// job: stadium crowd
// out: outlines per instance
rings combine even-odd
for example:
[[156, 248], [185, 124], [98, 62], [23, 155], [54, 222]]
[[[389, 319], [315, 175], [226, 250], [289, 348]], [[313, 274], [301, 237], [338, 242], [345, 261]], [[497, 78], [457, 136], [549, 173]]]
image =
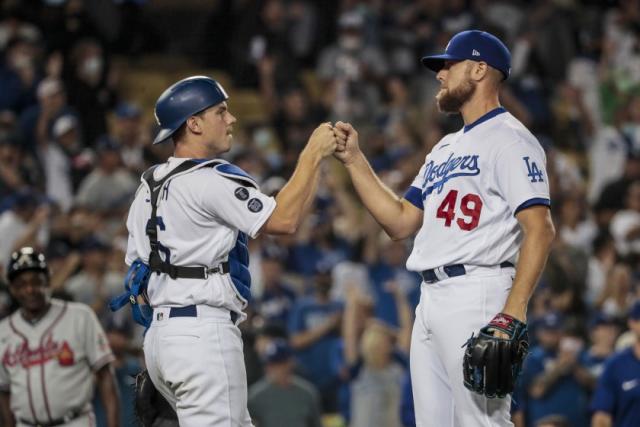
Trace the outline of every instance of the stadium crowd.
[[[219, 0], [194, 4], [201, 25], [164, 32], [149, 14], [171, 23], [172, 3], [137, 0], [0, 0], [0, 273], [14, 248], [30, 245], [44, 251], [52, 270], [51, 285], [57, 296], [91, 305], [106, 330], [116, 361], [124, 425], [133, 425], [131, 375], [142, 369], [141, 329], [133, 324], [129, 310], [111, 313], [107, 302], [122, 291], [127, 233], [124, 219], [143, 170], [169, 157], [171, 147], [150, 146], [156, 130], [147, 104], [122, 88], [122, 80], [141, 57], [153, 52], [170, 64], [174, 58], [227, 75], [231, 84], [229, 108], [239, 118], [232, 149], [225, 157], [255, 177], [265, 192], [275, 194], [290, 175], [297, 155], [318, 122], [342, 120], [353, 123], [374, 169], [397, 194], [404, 194], [431, 148], [443, 135], [461, 128], [461, 118], [438, 114], [433, 98], [440, 84], [418, 61], [423, 54], [442, 50], [453, 33], [473, 27], [500, 35], [512, 51], [512, 71], [502, 94], [502, 103], [532, 131], [546, 150], [553, 214], [558, 236], [529, 311], [531, 349], [512, 408], [519, 426], [588, 426], [593, 416], [630, 411], [640, 414], [640, 398], [620, 404], [614, 376], [600, 377], [608, 362], [640, 339], [640, 99], [640, 1], [337, 0]], [[412, 313], [419, 299], [421, 277], [404, 269], [409, 243], [391, 241], [361, 206], [341, 170], [328, 163], [315, 206], [301, 230], [294, 237], [260, 238], [250, 243], [253, 302], [243, 325], [251, 414], [258, 426], [310, 426], [397, 427], [414, 425], [408, 359]], [[235, 90], [251, 91], [259, 99], [263, 113], [258, 120], [247, 120], [233, 107]], [[7, 316], [15, 307], [3, 283], [0, 295], [0, 316]]]

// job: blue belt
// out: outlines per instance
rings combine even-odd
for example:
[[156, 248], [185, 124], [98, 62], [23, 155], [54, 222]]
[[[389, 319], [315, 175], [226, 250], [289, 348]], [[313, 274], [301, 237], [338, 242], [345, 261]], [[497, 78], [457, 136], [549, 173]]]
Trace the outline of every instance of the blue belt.
[[[197, 309], [196, 305], [188, 305], [190, 306], [178, 307], [171, 307], [169, 313], [169, 318], [176, 317], [197, 317]], [[230, 311], [230, 318], [233, 323], [235, 323], [239, 315], [233, 311]]]
[[[466, 274], [466, 270], [464, 264], [455, 264], [442, 267], [443, 273], [449, 277], [449, 278], [454, 277], [461, 276]], [[434, 283], [440, 280], [437, 275], [434, 268], [423, 271], [420, 273], [425, 283]], [[506, 261], [500, 264], [500, 268], [505, 268], [514, 267], [513, 263]]]

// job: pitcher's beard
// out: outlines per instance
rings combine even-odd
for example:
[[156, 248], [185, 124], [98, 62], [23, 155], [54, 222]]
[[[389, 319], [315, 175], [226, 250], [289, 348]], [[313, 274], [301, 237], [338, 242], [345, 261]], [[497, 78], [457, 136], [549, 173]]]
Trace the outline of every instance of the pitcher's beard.
[[454, 89], [444, 89], [439, 92], [436, 98], [438, 109], [442, 112], [449, 114], [455, 114], [460, 112], [460, 110], [465, 103], [469, 101], [475, 92], [476, 88], [476, 84], [471, 81], [466, 81]]

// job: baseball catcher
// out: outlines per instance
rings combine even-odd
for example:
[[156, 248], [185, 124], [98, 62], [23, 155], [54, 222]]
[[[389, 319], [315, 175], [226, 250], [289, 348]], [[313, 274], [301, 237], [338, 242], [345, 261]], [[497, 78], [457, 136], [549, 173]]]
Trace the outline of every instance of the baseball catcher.
[[466, 348], [463, 363], [464, 386], [468, 389], [489, 398], [502, 398], [513, 391], [524, 360], [528, 352], [528, 337], [526, 324], [504, 313], [500, 313], [494, 317], [488, 325], [480, 329], [478, 335], [473, 334], [465, 344]]

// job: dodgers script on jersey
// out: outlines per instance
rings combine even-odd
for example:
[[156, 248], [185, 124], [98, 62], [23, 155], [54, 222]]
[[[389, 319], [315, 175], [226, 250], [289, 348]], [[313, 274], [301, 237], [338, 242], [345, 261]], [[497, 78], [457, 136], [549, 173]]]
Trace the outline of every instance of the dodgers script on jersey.
[[[95, 314], [88, 306], [52, 299], [51, 306], [45, 315], [34, 324], [26, 322], [19, 309], [0, 323], [0, 353], [2, 357], [2, 363], [0, 367], [0, 390], [11, 391], [11, 410], [17, 419], [30, 421], [35, 425], [39, 423], [47, 424], [53, 420], [62, 418], [70, 412], [91, 414], [91, 401], [94, 391], [94, 378], [92, 374], [114, 360], [113, 356], [106, 337]], [[88, 425], [88, 421], [83, 418], [83, 425]]]
[[426, 157], [426, 161], [404, 198], [424, 211], [423, 224], [416, 237], [413, 250], [407, 262], [407, 268], [416, 272], [453, 264], [462, 264], [476, 266], [495, 266], [507, 260], [515, 264], [522, 233], [515, 215], [521, 210], [532, 205], [550, 205], [549, 186], [546, 170], [546, 155], [536, 139], [515, 117], [502, 108], [497, 108], [484, 116], [479, 120], [455, 133], [445, 136]]
[[[235, 244], [239, 230], [254, 238], [271, 214], [276, 204], [275, 199], [260, 192], [258, 188], [220, 174], [211, 166], [212, 162], [229, 164], [223, 160], [205, 161], [198, 167], [176, 175], [163, 184], [158, 200], [157, 216], [159, 225], [158, 235], [161, 256], [177, 266], [215, 266], [227, 260], [227, 256]], [[228, 275], [210, 274], [207, 279], [173, 279], [167, 274], [152, 274], [147, 290], [150, 303], [152, 307], [171, 306], [206, 305], [226, 308], [239, 314], [247, 303], [237, 291]], [[148, 262], [150, 251], [149, 239], [145, 233], [145, 225], [152, 214], [148, 186], [143, 182], [136, 195], [131, 207], [127, 221], [129, 233], [128, 249], [125, 262], [129, 265], [138, 258]], [[154, 179], [160, 179], [187, 159], [170, 157], [168, 162], [157, 167], [153, 173]]]

